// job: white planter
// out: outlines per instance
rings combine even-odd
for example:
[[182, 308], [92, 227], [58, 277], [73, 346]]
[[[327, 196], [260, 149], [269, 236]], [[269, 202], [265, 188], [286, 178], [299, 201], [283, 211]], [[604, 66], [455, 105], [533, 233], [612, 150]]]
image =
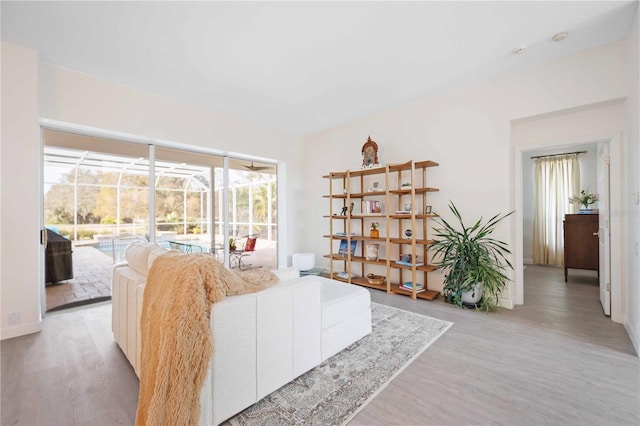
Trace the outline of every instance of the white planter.
[[474, 305], [480, 302], [482, 297], [483, 289], [483, 282], [479, 282], [474, 285], [472, 290], [462, 293], [462, 302], [465, 304], [469, 304]]
[[307, 271], [315, 267], [315, 253], [296, 253], [292, 255], [292, 265], [300, 271]]

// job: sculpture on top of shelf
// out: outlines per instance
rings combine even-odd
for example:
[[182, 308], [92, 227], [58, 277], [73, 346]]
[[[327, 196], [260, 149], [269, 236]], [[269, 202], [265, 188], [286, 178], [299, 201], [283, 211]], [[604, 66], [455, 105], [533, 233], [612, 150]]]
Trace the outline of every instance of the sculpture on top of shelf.
[[362, 169], [377, 167], [379, 166], [378, 153], [378, 147], [375, 141], [372, 140], [370, 136], [369, 136], [366, 143], [362, 146]]
[[342, 207], [340, 214], [342, 216], [346, 216], [347, 214], [347, 209], [349, 213], [350, 216], [353, 212], [354, 202], [351, 202], [349, 206], [346, 206]]

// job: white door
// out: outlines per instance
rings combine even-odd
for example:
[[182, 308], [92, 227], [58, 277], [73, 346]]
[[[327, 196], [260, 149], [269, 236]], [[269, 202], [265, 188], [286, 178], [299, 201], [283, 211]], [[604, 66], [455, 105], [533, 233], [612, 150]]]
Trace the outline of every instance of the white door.
[[597, 177], [597, 189], [599, 197], [598, 205], [599, 209], [599, 277], [600, 299], [605, 315], [610, 316], [611, 312], [610, 249], [610, 205], [609, 201], [610, 181], [610, 171], [609, 142], [598, 142], [597, 159], [598, 164]]

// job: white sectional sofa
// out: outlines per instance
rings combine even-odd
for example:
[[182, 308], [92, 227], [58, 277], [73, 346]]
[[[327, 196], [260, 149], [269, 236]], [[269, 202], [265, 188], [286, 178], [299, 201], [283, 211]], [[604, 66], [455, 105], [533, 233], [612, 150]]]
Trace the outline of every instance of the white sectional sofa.
[[[230, 297], [212, 306], [211, 327], [215, 350], [200, 397], [201, 405], [200, 424], [216, 425], [243, 410], [371, 332], [371, 313], [369, 292], [363, 288], [316, 276], [299, 277], [297, 269], [274, 270], [281, 280], [278, 284], [262, 292]], [[112, 327], [115, 339], [138, 375], [140, 375], [140, 320], [143, 294], [148, 270], [155, 258], [166, 251], [153, 243], [139, 243], [130, 245], [126, 253], [127, 263], [114, 265], [112, 284]]]

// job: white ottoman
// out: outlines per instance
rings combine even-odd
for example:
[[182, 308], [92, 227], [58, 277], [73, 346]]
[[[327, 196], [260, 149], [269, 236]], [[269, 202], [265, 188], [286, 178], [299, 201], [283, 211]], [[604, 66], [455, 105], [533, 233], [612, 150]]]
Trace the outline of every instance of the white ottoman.
[[322, 282], [321, 296], [322, 300], [322, 330], [321, 345], [322, 361], [336, 354], [361, 338], [371, 333], [372, 329], [371, 316], [371, 307], [370, 294], [365, 288], [321, 277], [314, 277]]

